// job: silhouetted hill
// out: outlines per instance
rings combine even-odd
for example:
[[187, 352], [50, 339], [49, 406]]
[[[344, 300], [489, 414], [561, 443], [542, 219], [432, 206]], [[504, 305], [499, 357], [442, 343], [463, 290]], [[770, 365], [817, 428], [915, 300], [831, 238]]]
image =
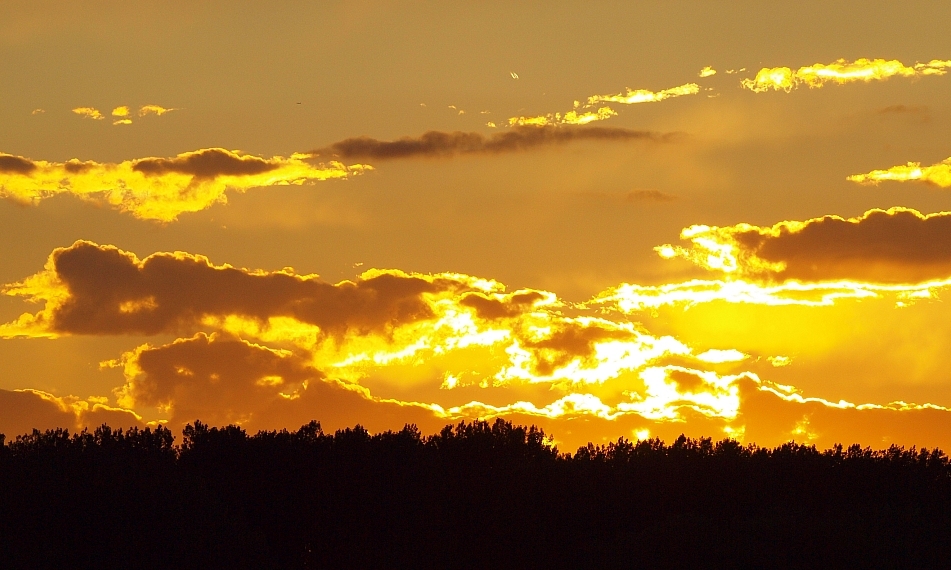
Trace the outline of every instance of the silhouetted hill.
[[425, 437], [414, 427], [372, 435], [359, 426], [325, 435], [316, 421], [295, 431], [247, 433], [235, 425], [217, 429], [197, 422], [186, 427], [180, 447], [166, 428], [124, 431], [101, 427], [92, 432], [36, 431], [0, 446], [0, 568], [908, 568], [951, 567], [951, 466], [943, 452], [892, 447], [884, 451], [839, 446], [823, 451], [793, 442], [770, 450], [726, 440], [680, 438], [668, 446], [656, 439], [582, 447], [572, 455], [557, 452], [538, 429], [498, 420], [450, 425], [437, 434]]

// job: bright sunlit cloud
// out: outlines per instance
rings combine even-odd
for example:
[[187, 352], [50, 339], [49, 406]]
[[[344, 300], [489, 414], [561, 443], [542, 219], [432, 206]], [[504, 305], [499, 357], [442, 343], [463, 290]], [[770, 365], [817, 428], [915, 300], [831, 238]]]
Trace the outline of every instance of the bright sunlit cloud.
[[[682, 85], [658, 91], [654, 91], [643, 89], [636, 90], [628, 88], [625, 93], [600, 95], [593, 95], [586, 98], [585, 102], [575, 101], [573, 110], [562, 113], [552, 113], [535, 116], [519, 116], [509, 118], [508, 125], [513, 126], [582, 125], [597, 121], [605, 120], [617, 115], [615, 110], [607, 106], [598, 106], [604, 103], [611, 103], [628, 105], [663, 101], [672, 98], [690, 95], [695, 95], [700, 92], [700, 87], [695, 83], [688, 83]], [[713, 74], [701, 75], [705, 77]]]
[[934, 75], [944, 75], [951, 66], [951, 60], [933, 60], [908, 66], [896, 60], [873, 59], [861, 58], [851, 62], [842, 58], [830, 64], [817, 64], [801, 67], [795, 70], [788, 67], [762, 68], [753, 79], [744, 79], [741, 83], [743, 87], [757, 93], [778, 90], [789, 92], [801, 86], [807, 86], [811, 88], [818, 88], [828, 83], [841, 84], [860, 82], [882, 81], [894, 77], [918, 77]]
[[868, 173], [848, 176], [848, 180], [862, 184], [877, 184], [883, 181], [922, 181], [943, 188], [951, 187], [951, 157], [937, 164], [922, 167], [919, 162], [910, 162], [905, 165], [899, 165], [883, 170], [874, 170]]

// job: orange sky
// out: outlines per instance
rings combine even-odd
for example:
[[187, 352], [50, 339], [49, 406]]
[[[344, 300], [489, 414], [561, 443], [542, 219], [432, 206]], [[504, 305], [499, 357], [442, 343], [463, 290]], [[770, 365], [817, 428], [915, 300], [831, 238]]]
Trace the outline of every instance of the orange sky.
[[294, 428], [316, 418], [329, 430], [360, 423], [376, 431], [416, 422], [425, 432], [462, 419], [501, 417], [542, 426], [565, 449], [624, 437], [727, 436], [767, 446], [787, 441], [951, 447], [951, 311], [943, 303], [951, 288], [951, 41], [940, 24], [951, 21], [951, 7], [935, 2], [836, 5], [814, 2], [766, 8], [754, 1], [706, 7], [687, 2], [445, 5], [425, 2], [226, 3], [222, 2], [40, 2], [0, 5], [0, 360], [0, 433], [15, 434], [33, 428], [166, 423], [175, 430], [193, 419], [258, 428]]

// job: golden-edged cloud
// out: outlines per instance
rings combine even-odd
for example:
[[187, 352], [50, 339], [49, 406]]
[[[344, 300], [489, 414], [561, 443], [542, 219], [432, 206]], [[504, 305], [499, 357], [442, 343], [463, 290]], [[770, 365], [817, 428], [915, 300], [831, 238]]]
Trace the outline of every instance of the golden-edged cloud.
[[784, 221], [765, 227], [743, 224], [723, 227], [692, 226], [683, 230], [681, 238], [691, 243], [688, 247], [665, 245], [655, 248], [664, 257], [683, 257], [705, 268], [747, 278], [765, 278], [773, 281], [794, 280], [817, 282], [845, 280], [889, 284], [912, 284], [951, 279], [951, 212], [942, 212], [926, 215], [909, 208], [894, 208], [887, 210], [871, 210], [855, 218], [828, 216], [801, 221]]
[[349, 138], [312, 152], [315, 156], [339, 158], [345, 160], [379, 160], [424, 157], [446, 157], [460, 155], [493, 154], [522, 151], [579, 141], [635, 141], [666, 142], [673, 141], [680, 135], [676, 133], [662, 133], [616, 128], [595, 127], [559, 128], [548, 126], [533, 127], [529, 126], [516, 128], [488, 136], [473, 132], [453, 132], [429, 131], [418, 137], [404, 137], [390, 142], [366, 137]]
[[0, 153], [0, 197], [27, 203], [34, 203], [59, 194], [70, 194], [89, 201], [105, 204], [139, 218], [167, 222], [175, 220], [181, 213], [201, 211], [217, 203], [227, 202], [227, 190], [242, 192], [250, 188], [292, 184], [299, 185], [334, 179], [344, 179], [372, 168], [367, 165], [346, 165], [336, 162], [315, 165], [308, 161], [308, 155], [297, 154], [287, 157], [264, 158], [218, 148], [211, 148], [181, 154], [171, 158], [146, 158], [115, 163], [102, 163], [73, 159], [64, 163], [38, 161]]
[[46, 306], [35, 315], [31, 325], [52, 334], [154, 334], [198, 328], [204, 318], [233, 316], [264, 320], [274, 317], [287, 317], [329, 333], [382, 330], [400, 323], [433, 316], [429, 306], [421, 295], [446, 289], [465, 288], [467, 283], [447, 278], [424, 279], [397, 272], [369, 272], [357, 283], [347, 281], [334, 285], [321, 281], [315, 276], [299, 276], [282, 271], [267, 273], [214, 265], [206, 257], [184, 253], [156, 253], [140, 261], [136, 256], [113, 247], [79, 241], [68, 247], [54, 250], [44, 271], [6, 289], [7, 294], [27, 297]]
[[624, 93], [600, 95], [594, 95], [587, 97], [586, 102], [575, 101], [573, 109], [564, 113], [557, 113], [534, 116], [519, 116], [509, 118], [508, 124], [512, 126], [582, 125], [597, 121], [605, 120], [617, 115], [617, 111], [607, 106], [596, 107], [603, 103], [614, 103], [627, 105], [662, 101], [672, 98], [690, 95], [697, 95], [700, 91], [700, 87], [695, 83], [688, 83], [682, 85], [658, 91], [654, 91], [643, 89], [634, 90], [629, 88]]
[[795, 70], [788, 67], [762, 68], [753, 79], [744, 79], [741, 83], [744, 88], [759, 93], [775, 90], [782, 90], [788, 92], [801, 86], [807, 86], [811, 88], [819, 88], [828, 83], [841, 84], [860, 82], [882, 81], [896, 76], [903, 77], [919, 77], [933, 75], [944, 75], [951, 66], [951, 60], [934, 60], [924, 63], [918, 63], [908, 66], [896, 60], [873, 59], [861, 58], [851, 62], [844, 59], [840, 59], [830, 64], [817, 64], [801, 67]]
[[424, 429], [435, 430], [446, 422], [427, 405], [376, 398], [361, 386], [328, 378], [305, 358], [288, 350], [270, 348], [224, 335], [200, 333], [162, 346], [142, 345], [107, 365], [123, 367], [126, 383], [115, 391], [121, 405], [143, 409], [157, 407], [167, 414], [172, 425], [178, 426], [198, 418], [213, 424], [235, 423], [259, 429], [279, 429], [318, 418], [329, 429], [348, 427], [358, 422], [372, 429], [393, 429], [408, 423], [415, 423]]
[[951, 187], [951, 157], [941, 162], [930, 166], [923, 167], [917, 162], [910, 162], [905, 165], [899, 165], [883, 170], [874, 170], [868, 173], [848, 176], [848, 180], [862, 184], [877, 184], [883, 181], [921, 181], [943, 188]]
[[119, 405], [167, 408], [177, 406], [174, 416], [207, 418], [210, 423], [242, 423], [250, 412], [266, 407], [277, 399], [297, 399], [309, 383], [323, 379], [323, 374], [314, 368], [303, 358], [287, 350], [273, 349], [237, 339], [199, 333], [160, 347], [144, 345], [126, 354], [113, 365], [124, 367], [127, 383], [119, 391]]

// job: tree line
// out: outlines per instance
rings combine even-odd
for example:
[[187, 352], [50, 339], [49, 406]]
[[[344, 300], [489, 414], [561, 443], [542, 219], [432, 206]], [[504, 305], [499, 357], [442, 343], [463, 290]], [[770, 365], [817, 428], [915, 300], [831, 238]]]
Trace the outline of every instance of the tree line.
[[827, 450], [792, 442], [771, 449], [725, 440], [679, 438], [669, 445], [656, 439], [583, 446], [572, 454], [559, 452], [541, 430], [500, 420], [452, 424], [433, 435], [422, 435], [415, 426], [373, 434], [359, 426], [325, 434], [316, 421], [293, 431], [262, 431], [251, 435], [238, 426], [211, 427], [198, 421], [185, 427], [179, 445], [168, 428], [115, 430], [104, 425], [92, 431], [36, 430], [7, 442], [0, 434], [0, 567], [9, 568], [754, 568], [860, 567], [865, 568], [951, 568], [951, 465], [943, 451], [892, 446], [883, 450], [839, 445]]

